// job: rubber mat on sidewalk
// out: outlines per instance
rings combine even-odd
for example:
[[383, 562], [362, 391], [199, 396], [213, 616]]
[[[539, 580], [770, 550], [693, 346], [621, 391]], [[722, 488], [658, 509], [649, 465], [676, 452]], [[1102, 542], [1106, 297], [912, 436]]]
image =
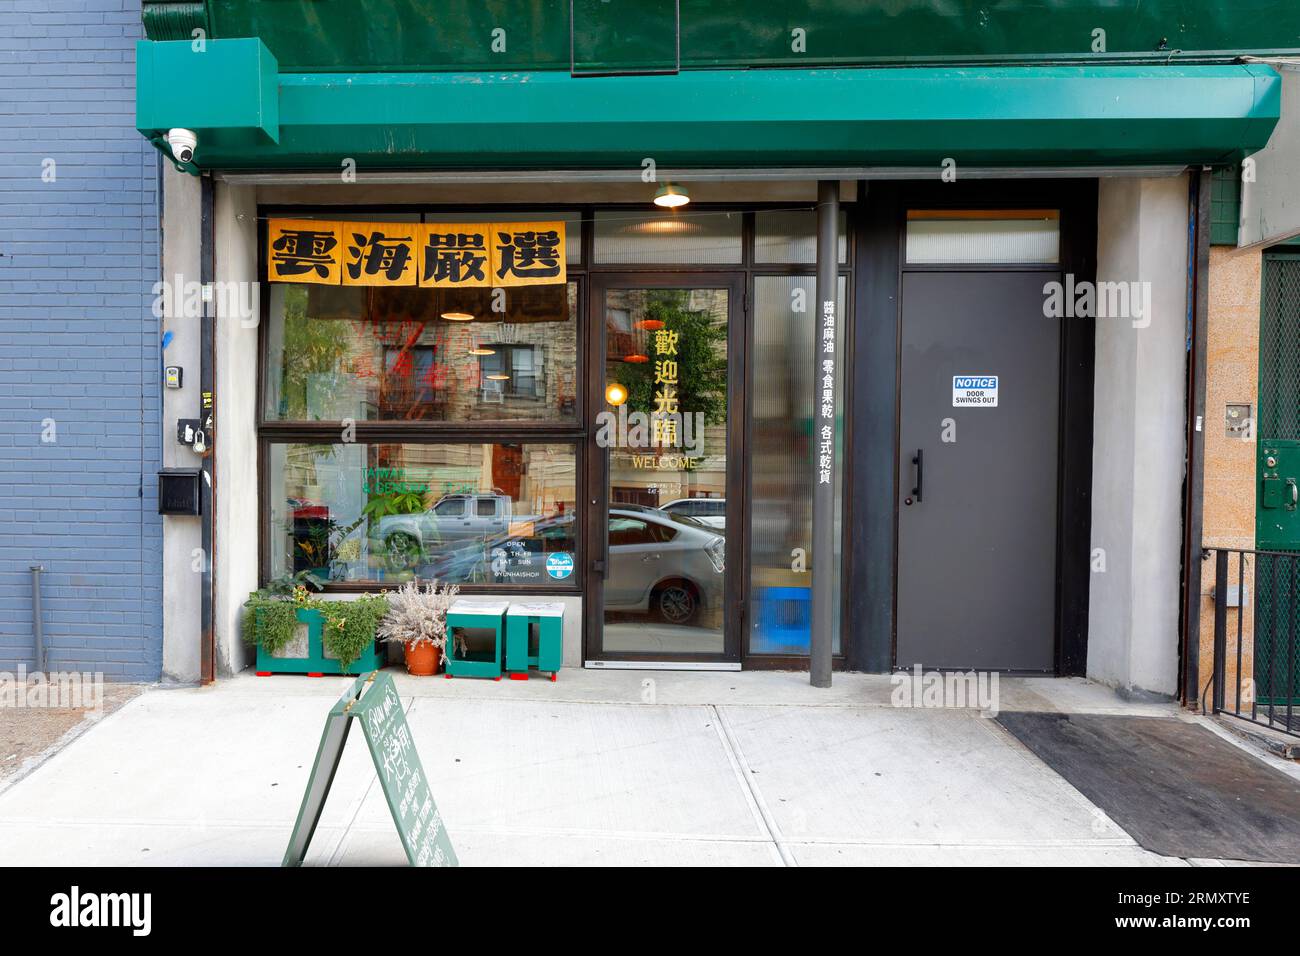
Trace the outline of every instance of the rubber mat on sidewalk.
[[1166, 856], [1300, 863], [1300, 783], [1200, 726], [1171, 718], [1027, 713], [1001, 713], [996, 720], [1042, 760], [1112, 818], [1144, 848]]

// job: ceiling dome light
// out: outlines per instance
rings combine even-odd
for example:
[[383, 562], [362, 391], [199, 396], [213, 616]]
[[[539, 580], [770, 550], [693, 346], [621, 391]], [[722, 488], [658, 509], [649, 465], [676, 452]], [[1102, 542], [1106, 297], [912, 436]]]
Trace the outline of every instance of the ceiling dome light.
[[486, 376], [487, 379], [495, 381], [504, 381], [509, 380], [510, 376], [508, 374], [500, 373], [493, 373]]
[[653, 201], [655, 205], [666, 208], [674, 208], [683, 206], [690, 202], [689, 194], [684, 187], [674, 185], [670, 183], [664, 183], [656, 192]]
[[648, 331], [656, 331], [664, 328], [666, 322], [656, 319], [645, 319], [639, 323], [642, 329]]
[[649, 360], [648, 356], [640, 353], [635, 353], [624, 356], [623, 362], [634, 364], [640, 364], [648, 362]]
[[613, 382], [606, 386], [605, 394], [606, 400], [611, 406], [620, 406], [626, 402], [629, 396], [628, 389], [620, 383]]
[[442, 318], [449, 321], [454, 321], [461, 322], [473, 320], [474, 316], [470, 313], [450, 311], [441, 314]]
[[468, 354], [475, 356], [490, 356], [496, 354], [493, 349], [482, 347], [475, 347], [468, 350]]

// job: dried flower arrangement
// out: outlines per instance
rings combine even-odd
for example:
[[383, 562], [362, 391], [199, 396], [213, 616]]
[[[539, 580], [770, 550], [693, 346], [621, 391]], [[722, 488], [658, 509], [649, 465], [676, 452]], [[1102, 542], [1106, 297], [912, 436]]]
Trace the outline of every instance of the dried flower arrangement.
[[395, 591], [388, 593], [389, 611], [378, 625], [376, 633], [380, 640], [410, 647], [427, 643], [440, 650], [442, 661], [446, 661], [446, 612], [459, 592], [457, 585], [439, 586], [435, 581], [421, 588], [418, 581], [410, 581]]

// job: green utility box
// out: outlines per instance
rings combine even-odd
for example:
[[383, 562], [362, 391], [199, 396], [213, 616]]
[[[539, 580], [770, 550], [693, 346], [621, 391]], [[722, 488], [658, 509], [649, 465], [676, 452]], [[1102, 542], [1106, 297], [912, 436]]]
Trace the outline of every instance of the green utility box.
[[[447, 656], [446, 675], [448, 679], [456, 676], [501, 678], [503, 667], [504, 622], [509, 603], [503, 600], [459, 600], [449, 608], [446, 619], [447, 639]], [[491, 646], [471, 648], [465, 638], [456, 632], [463, 629], [492, 631], [493, 636]]]
[[530, 666], [549, 674], [552, 681], [556, 680], [556, 674], [561, 666], [564, 605], [560, 603], [511, 604], [506, 616], [506, 668], [512, 680], [527, 680]]

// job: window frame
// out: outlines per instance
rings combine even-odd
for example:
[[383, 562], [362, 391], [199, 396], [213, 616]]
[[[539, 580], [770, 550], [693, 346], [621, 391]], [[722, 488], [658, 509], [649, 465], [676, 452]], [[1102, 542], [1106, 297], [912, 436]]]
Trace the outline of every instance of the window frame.
[[[590, 280], [596, 273], [667, 273], [706, 277], [717, 272], [743, 275], [742, 313], [747, 341], [752, 334], [755, 279], [760, 276], [816, 276], [816, 263], [760, 263], [755, 260], [756, 212], [816, 210], [816, 200], [694, 203], [691, 210], [698, 213], [738, 211], [742, 214], [741, 261], [733, 264], [639, 263], [595, 263], [595, 211], [646, 212], [647, 203], [425, 203], [369, 204], [317, 203], [300, 205], [258, 204], [258, 277], [266, 275], [267, 219], [281, 217], [331, 217], [355, 219], [413, 216], [417, 222], [437, 222], [457, 213], [575, 213], [581, 218], [580, 261], [566, 263], [566, 278], [576, 286], [576, 360], [574, 413], [570, 421], [440, 422], [418, 421], [357, 421], [354, 438], [358, 443], [459, 444], [509, 443], [559, 443], [573, 446], [575, 457], [575, 573], [564, 581], [541, 584], [459, 584], [464, 594], [581, 595], [585, 592], [586, 558], [584, 543], [588, 540], [589, 454], [586, 424], [589, 417], [586, 371], [589, 367]], [[259, 586], [269, 581], [270, 561], [267, 522], [270, 489], [267, 462], [270, 444], [304, 442], [335, 444], [339, 439], [338, 422], [285, 422], [266, 419], [264, 402], [270, 294], [260, 295], [255, 394], [257, 449], [257, 518]], [[861, 206], [861, 199], [842, 201], [847, 217], [845, 258], [836, 268], [846, 292], [842, 326], [848, 352], [853, 326], [856, 255], [855, 211]], [[802, 665], [806, 658], [789, 658], [778, 655], [751, 655], [746, 639], [739, 650], [748, 667], [769, 668]], [[388, 585], [384, 582], [331, 582], [324, 587], [327, 593], [372, 593]], [[743, 570], [739, 571], [746, 592], [749, 586], [748, 528], [742, 533]], [[847, 519], [841, 534], [841, 582], [848, 569]], [[849, 637], [841, 621], [841, 651], [834, 656], [837, 663], [843, 660]], [[843, 398], [847, 415], [851, 405], [847, 382]], [[746, 474], [746, 499], [751, 494]]]
[[[899, 250], [900, 268], [904, 271], [938, 271], [967, 269], [982, 271], [1040, 271], [1060, 266], [1065, 253], [1062, 217], [1065, 211], [1060, 204], [990, 206], [973, 203], [957, 205], [918, 202], [908, 204], [902, 213]], [[976, 222], [1055, 221], [1057, 250], [1056, 260], [962, 259], [929, 261], [913, 260], [909, 257], [910, 228], [913, 222]]]
[[[582, 381], [586, 354], [585, 341], [588, 250], [587, 235], [590, 207], [579, 204], [467, 204], [455, 206], [405, 203], [400, 205], [316, 205], [308, 206], [258, 205], [258, 277], [265, 275], [267, 250], [267, 219], [286, 216], [351, 217], [415, 216], [417, 222], [438, 222], [440, 214], [483, 211], [488, 208], [507, 217], [513, 212], [571, 212], [581, 216], [583, 233], [581, 262], [566, 264], [567, 281], [575, 285], [574, 328], [576, 345], [574, 412], [570, 419], [458, 422], [377, 420], [355, 422], [354, 441], [359, 444], [483, 445], [488, 444], [563, 444], [573, 449], [575, 501], [575, 567], [582, 567], [587, 516], [581, 505], [586, 462], [584, 421], [586, 417]], [[270, 580], [271, 560], [268, 521], [271, 493], [268, 463], [271, 445], [302, 443], [340, 444], [339, 422], [277, 421], [266, 417], [265, 394], [271, 295], [261, 294], [256, 375], [258, 578], [261, 585]], [[582, 576], [576, 573], [565, 580], [542, 583], [466, 583], [457, 585], [464, 594], [491, 593], [577, 595], [583, 592]], [[323, 589], [328, 593], [372, 593], [392, 585], [389, 581], [328, 582]]]
[[[541, 439], [534, 437], [513, 441], [500, 437], [472, 440], [459, 437], [455, 439], [434, 437], [413, 441], [408, 438], [371, 437], [363, 439], [358, 433], [357, 445], [406, 444], [435, 446], [505, 444], [529, 445], [534, 444], [567, 445], [573, 450], [574, 472], [573, 478], [575, 527], [574, 550], [575, 564], [583, 554], [582, 535], [585, 531], [585, 514], [581, 506], [583, 490], [581, 483], [585, 458], [581, 440], [571, 438]], [[270, 579], [272, 558], [269, 536], [269, 506], [272, 494], [270, 470], [266, 465], [270, 458], [271, 446], [307, 443], [340, 445], [337, 429], [323, 433], [314, 429], [311, 436], [263, 435], [258, 440], [258, 506], [257, 513], [259, 564], [259, 584], [264, 584]], [[566, 581], [522, 583], [488, 582], [452, 582], [465, 594], [499, 593], [503, 590], [521, 594], [576, 594], [581, 592], [581, 582], [572, 582], [573, 574]], [[399, 582], [371, 580], [328, 582], [323, 590], [328, 593], [371, 593], [396, 586]], [[462, 501], [461, 517], [476, 517], [480, 495], [476, 493]]]
[[[585, 412], [580, 378], [586, 356], [585, 342], [586, 274], [570, 268], [564, 288], [571, 284], [575, 287], [574, 316], [575, 350], [575, 378], [574, 413], [567, 419], [524, 419], [493, 421], [453, 422], [426, 420], [371, 419], [355, 423], [357, 436], [376, 428], [387, 430], [405, 430], [413, 435], [432, 430], [449, 433], [457, 430], [471, 434], [513, 436], [527, 434], [581, 434]], [[338, 422], [307, 420], [283, 420], [268, 418], [265, 405], [268, 338], [270, 323], [270, 293], [266, 290], [259, 297], [259, 316], [256, 403], [256, 421], [259, 435], [279, 432], [296, 433], [308, 430], [308, 426], [325, 425], [328, 432], [337, 431]], [[283, 210], [269, 212], [259, 211], [259, 276], [265, 274], [266, 219], [286, 215]], [[521, 396], [521, 401], [542, 402], [542, 398]]]

